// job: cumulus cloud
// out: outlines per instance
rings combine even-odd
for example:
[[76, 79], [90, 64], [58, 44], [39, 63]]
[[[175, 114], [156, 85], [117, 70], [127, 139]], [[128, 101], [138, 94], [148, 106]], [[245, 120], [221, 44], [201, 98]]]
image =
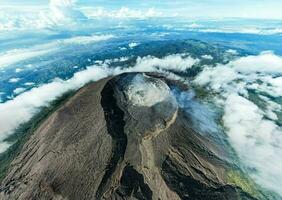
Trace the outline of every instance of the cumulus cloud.
[[254, 82], [248, 85], [247, 84], [247, 88], [252, 89], [254, 89], [261, 92], [266, 93], [273, 97], [278, 97], [282, 96], [282, 88], [281, 90], [282, 84], [282, 80], [281, 76], [279, 77], [265, 76], [261, 76], [256, 80], [261, 81], [260, 83]]
[[282, 166], [282, 159], [281, 155], [282, 147], [282, 132], [281, 127], [279, 127], [272, 121], [264, 119], [264, 113], [252, 102], [236, 94], [231, 94], [226, 98], [225, 110], [223, 118], [224, 124], [228, 129], [228, 135], [231, 141], [243, 162], [250, 168], [256, 168], [257, 172], [251, 175], [257, 180], [259, 184], [271, 189], [278, 193], [282, 194], [281, 187], [278, 183], [282, 181], [282, 176], [281, 172]]
[[230, 63], [230, 64], [234, 66], [236, 71], [238, 72], [245, 73], [257, 73], [255, 72], [262, 73], [281, 74], [282, 74], [282, 58], [276, 55], [275, 55], [271, 52], [263, 52], [258, 56], [249, 56], [238, 59]]
[[9, 78], [9, 83], [16, 83], [21, 80], [19, 79], [21, 78], [11, 78], [10, 80]]
[[6, 9], [0, 9], [0, 30], [8, 31], [15, 30], [26, 30], [30, 29], [32, 30], [37, 29], [54, 28], [58, 26], [68, 26], [80, 24], [88, 19], [80, 9], [76, 6], [75, 1], [71, 0], [50, 0], [48, 9], [45, 7], [28, 7], [28, 6], [24, 8], [20, 7], [14, 7]]
[[130, 47], [131, 49], [139, 45], [138, 43], [132, 42], [133, 43], [129, 43], [128, 47], [129, 45], [129, 49]]
[[47, 16], [45, 12], [42, 16], [45, 16], [45, 19], [48, 19], [56, 24], [60, 24], [62, 23], [64, 24], [68, 22], [75, 22], [80, 21], [87, 20], [87, 18], [80, 10], [76, 8], [74, 0], [51, 0], [49, 6], [49, 8], [51, 13], [48, 15]]
[[[201, 85], [206, 85], [214, 90], [218, 91], [232, 89], [238, 91], [246, 89], [256, 89], [260, 91], [265, 92], [275, 97], [282, 95], [281, 90], [281, 77], [275, 77], [282, 75], [282, 58], [276, 55], [271, 52], [264, 52], [259, 55], [255, 56], [250, 56], [242, 57], [230, 62], [226, 65], [218, 65], [215, 67], [209, 67], [205, 68], [201, 74], [195, 79], [195, 82]], [[239, 85], [238, 83], [234, 84], [234, 80], [241, 80]], [[245, 88], [241, 88], [242, 84], [243, 84]], [[260, 82], [260, 84], [257, 83]]]
[[9, 148], [9, 146], [11, 145], [6, 142], [1, 142], [0, 145], [0, 152], [4, 152], [5, 150]]
[[220, 65], [220, 66], [213, 68], [215, 67], [208, 67], [204, 68], [203, 72], [199, 74], [195, 80], [196, 83], [202, 85], [207, 85], [212, 89], [218, 92], [222, 91], [221, 90], [226, 88], [230, 86], [229, 85], [233, 80], [238, 79], [239, 75], [234, 69], [229, 67], [229, 66]]
[[282, 105], [279, 104], [275, 102], [271, 101], [271, 99], [265, 96], [261, 95], [259, 95], [259, 98], [263, 100], [264, 102], [268, 102], [267, 105], [265, 112], [268, 118], [274, 121], [277, 121], [278, 119], [278, 117], [276, 113], [274, 112], [277, 111], [281, 111], [282, 109]]
[[[223, 121], [231, 142], [242, 161], [247, 167], [256, 169], [256, 172], [250, 172], [251, 176], [261, 185], [282, 195], [282, 189], [275, 183], [282, 182], [281, 170], [282, 166], [282, 159], [280, 155], [282, 151], [282, 129], [277, 124], [278, 118], [276, 112], [281, 110], [281, 105], [276, 102], [273, 99], [282, 97], [282, 58], [270, 52], [264, 52], [258, 55], [242, 57], [234, 60], [225, 65], [220, 64], [215, 67], [207, 67], [195, 78], [194, 83], [198, 84], [218, 93], [218, 95], [215, 100], [222, 105], [224, 109]], [[255, 98], [249, 98], [249, 89], [255, 90]], [[262, 105], [258, 102], [263, 102], [264, 106], [258, 107]]]
[[15, 94], [19, 94], [25, 91], [27, 89], [20, 87], [22, 88], [17, 88], [12, 92]]
[[238, 55], [238, 54], [237, 50], [232, 49], [228, 49], [227, 51], [226, 49], [226, 53], [234, 55]]
[[89, 10], [88, 9], [87, 16], [89, 16], [91, 18], [112, 18], [127, 19], [131, 19], [135, 18], [142, 19], [146, 18], [161, 17], [163, 14], [159, 11], [158, 11], [154, 8], [150, 8], [146, 10], [135, 9], [131, 9], [126, 7], [121, 7], [120, 9], [116, 10], [107, 10], [104, 8], [101, 7]]
[[22, 71], [24, 70], [20, 68], [16, 68], [15, 71], [17, 73], [21, 72]]
[[74, 0], [50, 0], [50, 1], [49, 5], [52, 6], [59, 6], [66, 7], [70, 7], [74, 6], [75, 2]]
[[33, 82], [27, 82], [23, 84], [26, 86], [31, 86], [36, 84]]
[[201, 58], [208, 60], [212, 60], [214, 58], [210, 55], [202, 55]]
[[163, 58], [162, 59], [150, 56], [145, 57], [141, 58], [139, 57], [137, 60], [136, 68], [140, 69], [140, 71], [145, 70], [146, 72], [147, 68], [149, 70], [154, 68], [155, 67], [159, 68], [160, 69], [171, 70], [181, 72], [185, 71], [190, 68], [194, 65], [199, 62], [199, 60], [185, 55], [176, 54], [174, 55], [170, 55]]
[[64, 27], [78, 27], [79, 24], [81, 28], [82, 23], [88, 21], [88, 17], [81, 10], [76, 4], [76, 1], [72, 0], [49, 0], [49, 8], [43, 7], [28, 7], [28, 6], [24, 8], [20, 7], [14, 7], [6, 9], [5, 10], [0, 8], [0, 30], [6, 31], [19, 30], [28, 30]]
[[37, 7], [34, 9], [29, 9], [25, 10], [21, 8], [0, 9], [0, 30], [4, 31], [21, 30], [47, 29], [52, 28], [52, 29], [69, 27], [76, 29], [80, 29], [83, 27], [95, 26], [97, 22], [96, 19], [117, 19], [121, 20], [130, 19], [144, 19], [160, 17], [164, 17], [163, 13], [154, 8], [144, 9], [131, 9], [126, 7], [122, 7], [119, 9], [115, 9], [111, 10], [100, 7], [95, 7], [91, 6], [82, 8], [76, 5], [76, 2], [71, 0], [51, 0], [47, 9], [44, 7]]

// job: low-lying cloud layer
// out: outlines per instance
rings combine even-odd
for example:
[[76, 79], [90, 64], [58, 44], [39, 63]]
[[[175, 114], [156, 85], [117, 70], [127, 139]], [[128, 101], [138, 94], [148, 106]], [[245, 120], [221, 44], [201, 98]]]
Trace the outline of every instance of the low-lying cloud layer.
[[282, 180], [281, 170], [282, 166], [281, 149], [282, 151], [282, 132], [281, 127], [279, 127], [272, 121], [264, 118], [265, 114], [257, 105], [243, 97], [235, 94], [232, 94], [227, 97], [225, 104], [225, 113], [223, 117], [224, 124], [228, 130], [227, 132], [230, 138], [231, 143], [235, 146], [237, 152], [244, 163], [250, 168], [254, 168], [258, 171], [252, 173], [252, 175], [261, 185], [271, 189], [281, 194], [281, 188], [279, 184]]
[[278, 97], [282, 98], [282, 58], [270, 52], [264, 52], [257, 56], [249, 56], [240, 58], [231, 62], [226, 65], [219, 65], [215, 67], [208, 67], [195, 79], [195, 83], [208, 88], [213, 91], [219, 94], [214, 100], [224, 107], [223, 122], [231, 142], [239, 156], [248, 169], [256, 169], [248, 171], [251, 175], [259, 184], [276, 192], [282, 195], [281, 187], [278, 183], [282, 183], [282, 173], [281, 175], [282, 161], [281, 153], [282, 151], [282, 128], [278, 125], [279, 113], [282, 109], [281, 102]]
[[184, 54], [181, 55], [177, 54], [175, 55], [170, 55], [163, 58], [162, 59], [154, 57], [149, 56], [142, 58], [139, 57], [137, 60], [136, 68], [139, 68], [142, 72], [142, 69], [146, 71], [148, 68], [148, 70], [155, 67], [161, 69], [171, 70], [179, 72], [182, 72], [190, 68], [195, 64], [199, 62], [200, 61]]

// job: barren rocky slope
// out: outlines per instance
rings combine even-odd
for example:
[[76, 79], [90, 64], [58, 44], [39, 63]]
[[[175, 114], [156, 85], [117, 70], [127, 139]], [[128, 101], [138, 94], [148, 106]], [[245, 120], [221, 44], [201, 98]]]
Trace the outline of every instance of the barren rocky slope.
[[46, 120], [42, 124], [26, 143], [18, 157], [14, 160], [6, 177], [2, 182], [0, 189], [0, 200], [21, 199], [25, 200], [36, 199], [76, 200], [83, 199], [175, 199], [254, 199], [239, 187], [229, 184], [227, 176], [230, 166], [222, 157], [220, 148], [190, 128], [184, 115], [171, 92], [166, 80], [143, 74], [124, 74], [113, 78], [108, 78], [95, 83], [91, 83], [80, 90]]

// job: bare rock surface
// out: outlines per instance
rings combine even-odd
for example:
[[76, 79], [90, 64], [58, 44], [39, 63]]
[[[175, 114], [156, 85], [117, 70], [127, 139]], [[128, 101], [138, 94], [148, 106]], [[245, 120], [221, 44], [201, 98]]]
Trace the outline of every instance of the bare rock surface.
[[211, 142], [187, 126], [185, 118], [166, 82], [153, 76], [132, 73], [105, 79], [98, 82], [89, 84], [80, 90], [54, 113], [45, 120], [24, 146], [21, 152], [13, 162], [8, 174], [1, 184], [0, 191], [0, 199], [6, 200], [15, 199], [23, 200], [42, 199], [66, 200], [109, 199], [138, 199], [142, 200], [159, 199], [165, 200], [190, 199], [253, 199], [240, 189], [227, 183], [226, 173], [228, 169], [228, 163], [220, 158], [213, 150]]

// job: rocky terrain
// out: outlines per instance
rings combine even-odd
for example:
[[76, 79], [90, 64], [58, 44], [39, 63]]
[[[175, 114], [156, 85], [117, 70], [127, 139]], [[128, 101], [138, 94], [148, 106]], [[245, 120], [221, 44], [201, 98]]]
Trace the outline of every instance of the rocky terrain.
[[30, 138], [11, 165], [8, 173], [0, 186], [0, 200], [21, 199], [25, 200], [40, 199], [68, 200], [91, 199], [157, 199], [167, 200], [188, 199], [255, 199], [242, 188], [230, 183], [228, 173], [232, 170], [230, 165], [224, 158], [224, 150], [192, 129], [172, 93], [170, 87], [174, 82], [153, 75], [137, 74], [133, 73], [120, 75], [89, 84], [80, 90], [43, 122]]

